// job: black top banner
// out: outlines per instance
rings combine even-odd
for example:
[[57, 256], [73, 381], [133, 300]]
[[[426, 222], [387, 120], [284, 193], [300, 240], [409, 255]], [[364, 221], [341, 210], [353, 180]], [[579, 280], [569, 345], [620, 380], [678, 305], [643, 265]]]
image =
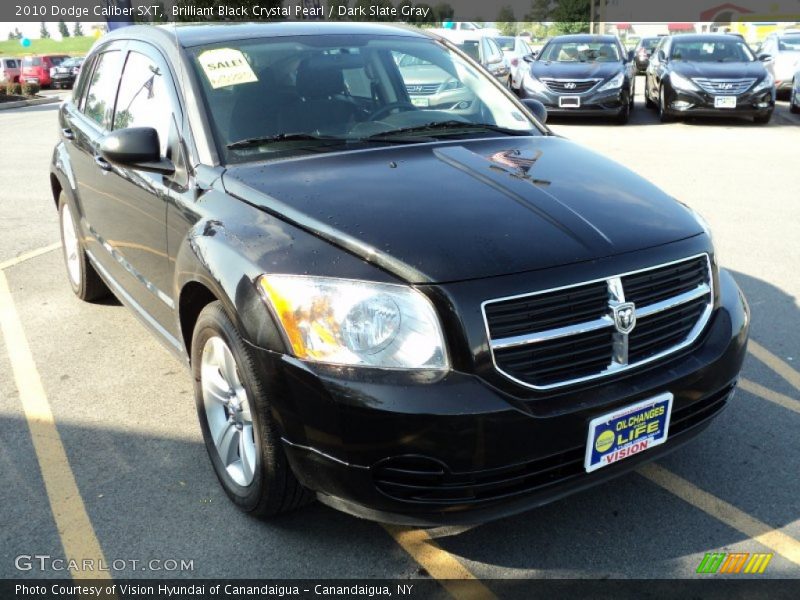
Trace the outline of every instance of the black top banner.
[[0, 20], [7, 22], [73, 21], [130, 23], [135, 22], [200, 21], [327, 20], [382, 21], [402, 21], [415, 23], [494, 22], [514, 22], [617, 23], [625, 25], [631, 22], [702, 23], [738, 22], [759, 23], [800, 23], [800, 0], [737, 0], [730, 2], [719, 0], [499, 0], [495, 2], [483, 0], [109, 0], [3, 0], [0, 4]]

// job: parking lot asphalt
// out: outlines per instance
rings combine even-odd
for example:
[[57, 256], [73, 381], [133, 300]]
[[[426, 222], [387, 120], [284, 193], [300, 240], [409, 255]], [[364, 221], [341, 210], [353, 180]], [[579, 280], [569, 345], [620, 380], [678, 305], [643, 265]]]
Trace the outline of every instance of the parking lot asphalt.
[[[691, 578], [706, 552], [775, 553], [762, 577], [800, 578], [800, 437], [795, 433], [800, 425], [800, 230], [797, 157], [800, 122], [783, 101], [767, 126], [730, 120], [661, 124], [639, 96], [630, 124], [622, 126], [598, 120], [554, 121], [551, 128], [626, 165], [701, 213], [711, 224], [722, 265], [732, 271], [752, 307], [751, 351], [742, 374], [744, 383], [726, 411], [699, 438], [651, 467], [527, 513], [472, 528], [439, 528], [420, 533], [358, 520], [316, 504], [270, 522], [258, 522], [238, 512], [223, 494], [208, 463], [192, 399], [189, 374], [119, 303], [85, 304], [72, 297], [58, 245], [57, 216], [48, 184], [48, 160], [57, 137], [56, 104], [0, 112], [3, 147], [0, 165], [0, 316], [4, 331], [0, 363], [0, 577], [63, 577], [69, 573], [45, 569], [20, 570], [14, 565], [19, 554], [71, 558], [93, 534], [106, 561], [192, 560], [193, 569], [166, 572], [125, 565], [114, 577], [317, 577], [386, 578], [473, 576], [479, 579], [540, 577], [613, 578]], [[85, 507], [85, 519], [72, 513], [70, 508]], [[25, 338], [9, 336], [17, 323]]]

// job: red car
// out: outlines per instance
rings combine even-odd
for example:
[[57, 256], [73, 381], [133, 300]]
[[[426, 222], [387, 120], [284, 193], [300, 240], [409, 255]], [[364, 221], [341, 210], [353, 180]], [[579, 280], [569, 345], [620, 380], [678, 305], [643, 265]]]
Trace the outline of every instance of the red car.
[[69, 57], [66, 55], [43, 55], [41, 56], [25, 56], [22, 60], [22, 66], [20, 76], [20, 82], [25, 83], [29, 82], [38, 83], [42, 88], [51, 85], [51, 79], [50, 70]]

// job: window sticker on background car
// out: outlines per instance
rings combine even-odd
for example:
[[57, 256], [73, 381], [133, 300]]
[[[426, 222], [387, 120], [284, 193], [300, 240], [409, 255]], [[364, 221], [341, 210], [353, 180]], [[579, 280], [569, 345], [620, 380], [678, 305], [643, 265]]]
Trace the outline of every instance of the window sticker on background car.
[[206, 51], [199, 55], [198, 59], [213, 89], [258, 81], [258, 79], [241, 51], [228, 48], [220, 48]]

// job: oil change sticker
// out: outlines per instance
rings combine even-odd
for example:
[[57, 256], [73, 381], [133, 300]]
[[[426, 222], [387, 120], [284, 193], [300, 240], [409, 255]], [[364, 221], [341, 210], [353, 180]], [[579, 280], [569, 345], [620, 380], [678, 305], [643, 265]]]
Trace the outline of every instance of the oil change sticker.
[[201, 53], [198, 57], [199, 62], [213, 89], [258, 81], [245, 56], [238, 50], [227, 48], [219, 48]]

